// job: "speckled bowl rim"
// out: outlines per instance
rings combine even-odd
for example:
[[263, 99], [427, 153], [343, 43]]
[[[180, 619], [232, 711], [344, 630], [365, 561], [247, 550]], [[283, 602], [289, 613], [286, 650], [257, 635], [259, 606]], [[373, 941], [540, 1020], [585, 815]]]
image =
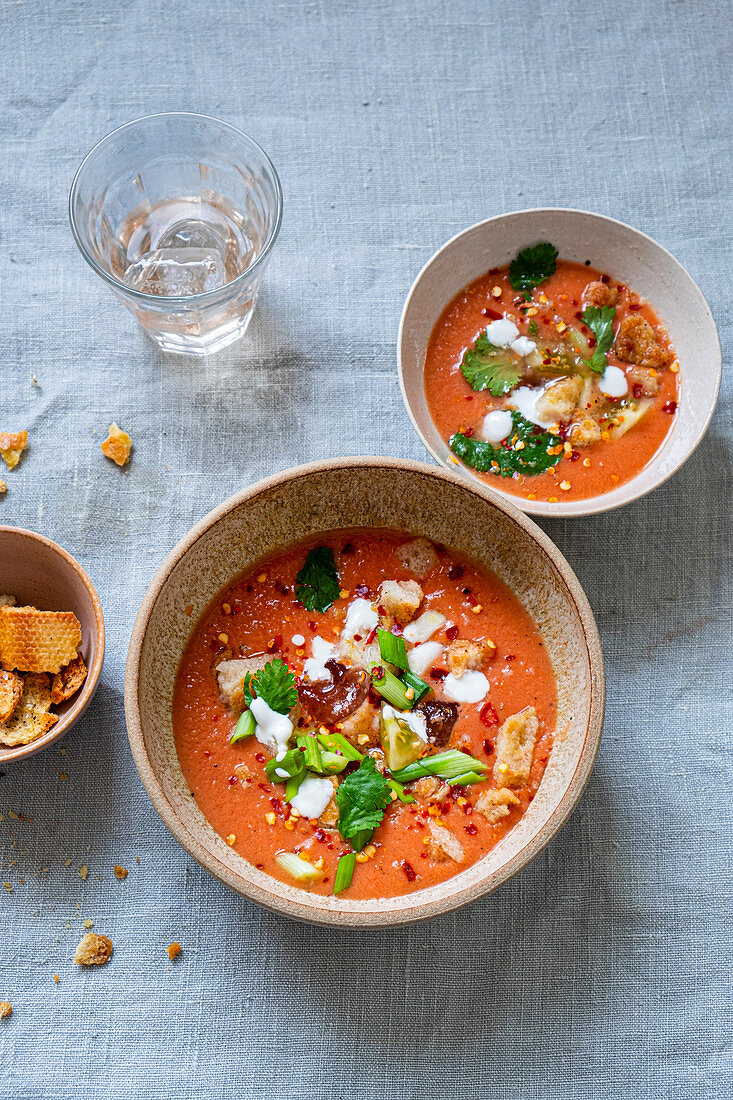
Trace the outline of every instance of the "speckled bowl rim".
[[[590, 605], [575, 573], [553, 541], [530, 519], [500, 495], [424, 463], [373, 456], [355, 456], [300, 465], [268, 477], [231, 496], [197, 523], [178, 543], [158, 569], [144, 597], [132, 629], [125, 672], [124, 695], [125, 714], [132, 755], [148, 797], [166, 827], [197, 863], [228, 887], [249, 900], [288, 917], [343, 928], [382, 928], [412, 923], [454, 911], [496, 890], [530, 863], [548, 845], [574, 810], [590, 777], [599, 748], [605, 709], [605, 672], [599, 633]], [[467, 493], [486, 498], [527, 533], [549, 559], [566, 586], [578, 616], [588, 656], [589, 678], [589, 713], [585, 736], [573, 773], [567, 781], [565, 792], [552, 814], [527, 844], [496, 871], [452, 896], [409, 907], [410, 895], [405, 895], [405, 909], [380, 914], [379, 910], [332, 914], [310, 907], [306, 891], [298, 902], [273, 896], [253, 883], [244, 880], [225, 865], [185, 826], [167, 797], [146, 750], [139, 701], [140, 662], [148, 623], [158, 598], [171, 573], [194, 544], [224, 516], [260, 494], [277, 486], [315, 474], [347, 468], [377, 468], [416, 472], [458, 487]]]
[[[611, 511], [640, 499], [669, 480], [690, 458], [706, 434], [717, 406], [722, 378], [722, 351], [718, 329], [710, 307], [700, 288], [685, 267], [671, 252], [649, 235], [622, 221], [593, 211], [564, 207], [533, 207], [515, 211], [509, 211], [474, 223], [455, 234], [431, 255], [414, 279], [405, 301], [399, 323], [397, 342], [397, 367], [403, 402], [414, 427], [425, 447], [441, 468], [445, 469], [444, 460], [423, 431], [409, 399], [405, 382], [402, 350], [405, 321], [412, 299], [427, 271], [440, 255], [450, 249], [462, 238], [480, 227], [523, 216], [555, 213], [581, 216], [619, 227], [633, 234], [648, 248], [653, 248], [663, 254], [689, 282], [692, 293], [699, 296], [700, 304], [711, 325], [717, 341], [716, 373], [714, 391], [701, 428], [671, 469], [650, 476], [656, 456], [633, 478], [617, 490], [584, 500], [556, 504], [540, 501], [534, 501], [504, 492], [497, 486], [493, 491], [512, 502], [518, 509], [528, 514], [556, 518], [575, 518]], [[456, 469], [469, 483], [486, 485], [461, 463]], [[609, 502], [607, 498], [630, 486], [635, 486], [630, 494]]]
[[12, 748], [0, 746], [0, 766], [27, 758], [44, 749], [60, 739], [79, 721], [94, 697], [103, 666], [105, 651], [105, 626], [101, 602], [94, 586], [85, 570], [73, 556], [57, 543], [45, 536], [27, 529], [15, 527], [11, 525], [0, 525], [0, 534], [8, 532], [30, 538], [55, 552], [80, 578], [90, 597], [94, 611], [96, 631], [96, 649], [95, 656], [80, 694], [76, 703], [77, 709], [60, 718], [51, 731], [32, 743]]

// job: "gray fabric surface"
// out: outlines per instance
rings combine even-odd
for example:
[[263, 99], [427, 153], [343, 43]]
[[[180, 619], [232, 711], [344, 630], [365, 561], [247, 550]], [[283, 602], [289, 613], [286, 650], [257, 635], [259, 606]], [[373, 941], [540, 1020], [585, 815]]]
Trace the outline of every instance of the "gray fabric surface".
[[[0, 1023], [0, 1092], [13, 1100], [116, 1097], [417, 1098], [709, 1098], [730, 1094], [731, 798], [731, 388], [728, 376], [710, 433], [686, 468], [649, 498], [608, 516], [543, 524], [576, 569], [598, 617], [610, 678], [606, 732], [594, 775], [575, 815], [548, 850], [504, 890], [463, 912], [409, 930], [360, 936], [297, 925], [250, 906], [203, 873], [166, 832], [142, 791], [127, 745], [120, 692], [131, 620], [157, 564], [191, 524], [231, 493], [265, 474], [308, 459], [367, 452], [426, 458], [402, 407], [393, 359], [403, 297], [424, 260], [450, 235], [484, 216], [533, 205], [575, 205], [626, 219], [671, 248], [703, 288], [730, 349], [730, 11], [719, 2], [616, 3], [325, 2], [180, 3], [8, 0], [0, 7], [3, 76], [0, 133], [1, 427], [28, 426], [32, 445], [0, 505], [0, 521], [34, 528], [61, 542], [87, 566], [105, 605], [109, 642], [103, 680], [89, 715], [61, 744], [0, 774], [0, 875], [13, 889], [0, 888], [0, 998], [13, 1002], [13, 1017]], [[79, 257], [67, 226], [66, 197], [76, 165], [97, 139], [129, 118], [164, 109], [201, 110], [240, 125], [265, 146], [282, 175], [285, 217], [255, 321], [245, 341], [207, 364], [162, 358]], [[84, 973], [70, 961], [85, 917], [115, 940], [115, 959], [103, 970]], [[137, 450], [124, 473], [102, 458], [98, 445], [112, 418], [132, 432]], [[164, 948], [176, 938], [184, 953], [170, 966]], [[112, 876], [114, 862], [131, 869], [124, 884]]]

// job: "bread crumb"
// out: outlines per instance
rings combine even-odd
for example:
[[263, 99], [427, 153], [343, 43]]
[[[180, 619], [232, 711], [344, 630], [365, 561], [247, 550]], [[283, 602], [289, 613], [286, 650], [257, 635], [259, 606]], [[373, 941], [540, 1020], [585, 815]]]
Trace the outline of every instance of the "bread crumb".
[[5, 481], [1, 479], [0, 480], [0, 496], [4, 495], [7, 491], [7, 485]]
[[28, 441], [28, 432], [24, 430], [19, 432], [0, 432], [0, 453], [8, 468], [12, 470], [18, 465], [22, 452], [26, 449]]
[[79, 871], [79, 876], [84, 882], [88, 876], [88, 867], [83, 864]]
[[77, 946], [74, 957], [75, 963], [85, 966], [96, 966], [106, 964], [112, 955], [113, 951], [112, 940], [105, 936], [90, 932], [83, 937]]
[[4, 1001], [0, 1001], [0, 1019], [10, 1017], [12, 1013], [12, 1006], [10, 1002]]
[[53, 974], [53, 980], [56, 984], [60, 983], [60, 978], [58, 974]]
[[121, 881], [125, 879], [128, 875], [128, 870], [120, 865], [114, 865], [114, 873], [116, 878]]
[[128, 433], [122, 431], [114, 421], [110, 426], [108, 438], [99, 445], [104, 455], [121, 467], [125, 466], [129, 462], [132, 448], [132, 440]]
[[88, 929], [93, 927], [93, 923], [94, 923], [92, 920], [87, 918], [83, 922], [83, 926]]
[[180, 944], [176, 941], [169, 945], [166, 950], [169, 957], [169, 959], [173, 960], [180, 954], [182, 949]]

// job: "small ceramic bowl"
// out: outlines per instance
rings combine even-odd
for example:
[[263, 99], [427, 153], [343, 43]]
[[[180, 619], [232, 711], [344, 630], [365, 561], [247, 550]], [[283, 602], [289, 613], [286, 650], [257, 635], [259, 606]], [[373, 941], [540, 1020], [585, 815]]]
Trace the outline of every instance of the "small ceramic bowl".
[[[125, 678], [125, 712], [133, 756], [152, 803], [173, 835], [204, 868], [245, 897], [286, 915], [323, 924], [364, 927], [399, 925], [452, 910], [494, 890], [527, 865], [546, 845], [569, 816], [589, 778], [600, 740], [604, 708], [604, 671], [598, 633], [588, 601], [567, 562], [546, 535], [510, 503], [490, 492], [423, 464], [380, 458], [352, 458], [312, 464], [271, 477], [232, 497], [203, 519], [176, 547], [158, 571], [144, 599], [133, 627]], [[243, 859], [218, 836], [198, 808], [184, 778], [175, 749], [171, 715], [173, 689], [180, 658], [199, 617], [220, 590], [259, 559], [313, 534], [343, 527], [388, 527], [427, 537], [458, 550], [492, 570], [512, 588], [540, 628], [554, 666], [558, 689], [558, 736], [537, 795], [516, 827], [485, 858], [441, 884], [401, 897], [360, 900], [315, 895], [272, 878]]]
[[433, 423], [426, 400], [423, 376], [428, 339], [444, 308], [462, 288], [492, 268], [505, 265], [524, 247], [545, 239], [556, 243], [562, 259], [586, 262], [633, 288], [651, 303], [669, 333], [680, 364], [680, 397], [672, 428], [660, 450], [634, 478], [610, 492], [589, 499], [554, 503], [527, 500], [502, 491], [499, 477], [490, 487], [530, 514], [558, 517], [581, 516], [610, 510], [637, 499], [663, 483], [689, 458], [706, 432], [717, 402], [722, 370], [721, 348], [715, 322], [703, 294], [682, 265], [665, 249], [643, 233], [615, 219], [578, 210], [543, 208], [505, 214], [479, 223], [456, 235], [435, 253], [416, 278], [405, 303], [398, 336], [398, 365], [403, 397], [409, 414], [425, 446], [436, 460], [474, 483], [487, 484], [465, 466], [455, 466], [450, 450]]
[[100, 600], [87, 574], [77, 561], [58, 544], [37, 533], [8, 526], [0, 526], [0, 594], [14, 595], [19, 605], [31, 605], [43, 610], [73, 611], [80, 621], [82, 629], [81, 652], [88, 669], [88, 675], [80, 691], [66, 702], [52, 709], [60, 718], [49, 732], [32, 743], [11, 748], [0, 746], [0, 765], [26, 758], [56, 741], [71, 729], [82, 715], [94, 696], [102, 668], [105, 645], [105, 628]]

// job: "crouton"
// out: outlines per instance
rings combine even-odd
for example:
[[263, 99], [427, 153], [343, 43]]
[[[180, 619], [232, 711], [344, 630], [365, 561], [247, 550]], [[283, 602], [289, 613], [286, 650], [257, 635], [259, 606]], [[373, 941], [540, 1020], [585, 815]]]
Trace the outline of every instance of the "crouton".
[[0, 665], [7, 670], [57, 673], [76, 657], [82, 636], [80, 623], [74, 612], [52, 611], [42, 611], [32, 607], [6, 607], [0, 607]]
[[491, 640], [478, 641], [463, 639], [456, 639], [446, 648], [447, 660], [450, 672], [457, 678], [461, 678], [466, 670], [480, 670], [487, 659], [495, 654], [496, 648]]
[[2, 479], [0, 479], [0, 496], [3, 496], [7, 491], [7, 483]]
[[428, 801], [434, 797], [438, 791], [441, 785], [441, 781], [434, 776], [429, 775], [421, 778], [415, 782], [411, 788], [416, 797], [423, 801]]
[[8, 747], [29, 744], [39, 739], [58, 721], [58, 716], [48, 713], [51, 703], [50, 678], [46, 673], [30, 673], [23, 678], [23, 693], [10, 719], [0, 725], [0, 744]]
[[639, 314], [633, 314], [625, 317], [620, 323], [615, 342], [616, 353], [622, 361], [650, 369], [661, 369], [667, 364], [669, 356], [659, 343], [653, 328], [645, 318]]
[[443, 826], [436, 823], [433, 819], [429, 817], [427, 824], [430, 835], [425, 846], [428, 853], [433, 859], [439, 862], [444, 862], [449, 859], [458, 863], [463, 862], [464, 856], [463, 846], [455, 834]]
[[476, 810], [484, 816], [492, 825], [510, 813], [510, 807], [521, 804], [519, 799], [508, 787], [498, 789], [492, 789], [483, 793], [478, 799], [475, 805]]
[[653, 396], [658, 392], [660, 384], [658, 376], [646, 368], [638, 366], [630, 366], [626, 372], [626, 376], [630, 387], [641, 385], [641, 395], [646, 396]]
[[10, 1017], [12, 1013], [12, 1006], [10, 1002], [6, 1001], [0, 1001], [0, 1019]]
[[386, 619], [389, 624], [396, 623], [404, 625], [413, 618], [423, 599], [423, 590], [416, 581], [384, 581], [379, 590], [379, 606], [384, 609], [384, 615], [379, 617]]
[[26, 449], [28, 441], [28, 432], [24, 430], [19, 432], [0, 432], [0, 454], [8, 468], [12, 470], [18, 465], [22, 452]]
[[171, 961], [178, 957], [182, 950], [180, 943], [175, 941], [166, 948], [167, 955]]
[[507, 718], [498, 730], [495, 745], [496, 758], [493, 772], [495, 782], [508, 787], [521, 787], [528, 781], [539, 725], [534, 707], [528, 707]]
[[591, 417], [584, 417], [581, 419], [573, 422], [570, 428], [569, 435], [569, 441], [575, 447], [588, 446], [601, 440], [601, 429], [598, 423]]
[[318, 821], [327, 828], [332, 828], [337, 825], [339, 818], [339, 808], [335, 798], [335, 793], [338, 786], [338, 781], [335, 777], [331, 777], [331, 782], [334, 788], [334, 794], [325, 808], [319, 816]]
[[115, 877], [119, 880], [124, 881], [127, 877], [129, 873], [127, 869], [120, 865], [114, 865], [113, 869]]
[[564, 421], [570, 418], [576, 408], [583, 389], [583, 379], [578, 375], [559, 378], [549, 383], [536, 399], [535, 406], [537, 415], [543, 420]]
[[338, 729], [352, 744], [362, 749], [379, 745], [380, 740], [379, 710], [367, 698], [351, 715], [339, 722]]
[[432, 543], [426, 538], [418, 537], [398, 547], [395, 552], [402, 565], [410, 572], [420, 579], [424, 578], [429, 573], [439, 564], [439, 559]]
[[77, 946], [74, 957], [75, 963], [85, 966], [97, 966], [107, 964], [113, 953], [113, 945], [111, 939], [105, 936], [90, 932], [83, 937]]
[[599, 307], [607, 306], [616, 307], [619, 295], [617, 287], [598, 281], [593, 281], [588, 284], [583, 294], [584, 299], [587, 305]]
[[247, 673], [254, 673], [262, 669], [267, 662], [267, 657], [263, 656], [243, 659], [230, 659], [220, 662], [216, 668], [219, 690], [222, 701], [236, 713], [241, 713], [245, 705], [243, 686], [244, 679]]
[[128, 433], [122, 431], [114, 421], [109, 428], [108, 438], [99, 445], [104, 455], [121, 467], [125, 466], [130, 458], [132, 447], [132, 440]]
[[0, 723], [5, 723], [10, 719], [15, 711], [23, 693], [23, 678], [12, 671], [6, 671], [0, 670]]
[[82, 686], [87, 676], [87, 668], [82, 657], [79, 653], [72, 661], [61, 669], [59, 673], [54, 675], [51, 690], [51, 700], [53, 704], [58, 704], [71, 698]]

